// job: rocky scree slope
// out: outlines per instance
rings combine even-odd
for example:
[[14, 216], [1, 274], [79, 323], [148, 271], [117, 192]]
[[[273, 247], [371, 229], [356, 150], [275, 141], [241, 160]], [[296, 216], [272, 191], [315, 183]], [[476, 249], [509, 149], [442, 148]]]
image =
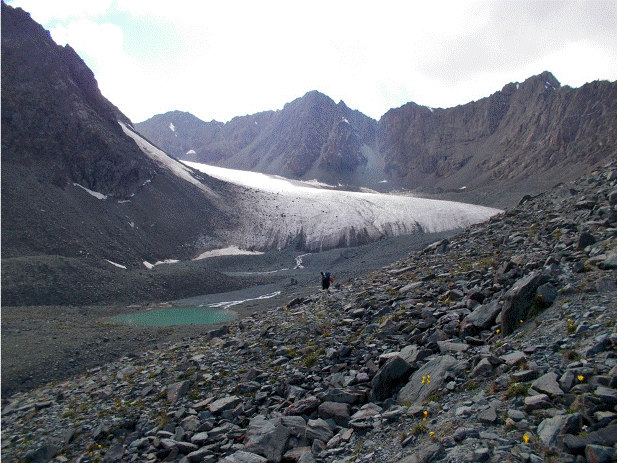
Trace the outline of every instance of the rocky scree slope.
[[[216, 230], [234, 229], [234, 212], [225, 204], [239, 194], [223, 183], [202, 175], [200, 182], [180, 178], [167, 164], [175, 162], [171, 157], [166, 163], [145, 154], [123, 130], [120, 123], [130, 128], [131, 122], [100, 93], [95, 77], [71, 47], [56, 46], [48, 33], [25, 12], [3, 3], [2, 8], [2, 281], [2, 305], [94, 303], [134, 292], [137, 300], [156, 292], [163, 298], [165, 276], [153, 276], [152, 292], [140, 290], [150, 284], [140, 277], [146, 261], [153, 263], [173, 256], [177, 259], [190, 259], [210, 241], [216, 241]], [[108, 261], [125, 266], [132, 275], [124, 275]], [[225, 276], [212, 274], [208, 281], [225, 281]], [[187, 177], [191, 176], [190, 170], [184, 167]]]
[[3, 398], [2, 461], [153, 462], [350, 462], [354, 461], [453, 462], [607, 462], [616, 459], [617, 399], [617, 164], [612, 164], [590, 176], [525, 201], [514, 209], [449, 239], [437, 242], [367, 277], [344, 282], [332, 289], [211, 330], [208, 335], [119, 360], [64, 382]]

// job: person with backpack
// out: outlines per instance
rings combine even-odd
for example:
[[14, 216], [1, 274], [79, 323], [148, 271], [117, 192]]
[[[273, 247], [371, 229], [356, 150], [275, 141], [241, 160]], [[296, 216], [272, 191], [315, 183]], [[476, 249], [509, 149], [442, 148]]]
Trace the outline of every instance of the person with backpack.
[[322, 288], [323, 290], [327, 290], [332, 282], [334, 281], [330, 274], [330, 272], [321, 272], [322, 282]]

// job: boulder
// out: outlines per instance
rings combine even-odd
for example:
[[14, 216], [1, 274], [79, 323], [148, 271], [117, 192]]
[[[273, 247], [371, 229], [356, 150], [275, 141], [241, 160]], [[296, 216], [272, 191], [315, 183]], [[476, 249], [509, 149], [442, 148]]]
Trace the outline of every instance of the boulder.
[[310, 440], [318, 440], [323, 442], [327, 442], [335, 435], [332, 429], [326, 421], [320, 418], [313, 420], [308, 420], [307, 424], [306, 437]]
[[411, 365], [397, 355], [387, 360], [383, 367], [376, 374], [371, 383], [372, 389], [369, 398], [372, 402], [384, 400], [391, 396], [396, 388], [403, 382], [407, 380], [412, 370]]
[[344, 403], [330, 402], [323, 402], [318, 408], [319, 417], [325, 420], [332, 419], [338, 425], [344, 427], [348, 425], [350, 417], [350, 405]]
[[496, 300], [486, 304], [482, 304], [476, 307], [463, 321], [463, 325], [470, 325], [480, 330], [484, 330], [490, 328], [494, 323], [501, 309], [500, 303]]
[[220, 460], [220, 463], [266, 463], [267, 459], [262, 456], [252, 453], [244, 451], [236, 451], [236, 452]]
[[532, 384], [532, 388], [539, 392], [544, 393], [550, 396], [554, 396], [563, 395], [564, 393], [559, 386], [557, 373], [553, 372], [548, 372], [534, 381]]
[[545, 419], [539, 424], [537, 432], [538, 436], [547, 447], [554, 447], [559, 445], [558, 437], [566, 434], [581, 431], [582, 416], [579, 414], [572, 414], [570, 415], [558, 415], [554, 417]]
[[467, 362], [461, 362], [449, 355], [442, 355], [428, 362], [413, 374], [408, 382], [399, 393], [398, 398], [398, 403], [403, 404], [408, 402], [412, 404], [419, 403], [437, 391], [443, 384], [447, 376], [451, 375], [456, 378], [458, 372]]
[[242, 399], [234, 395], [235, 396], [230, 396], [219, 399], [213, 402], [209, 405], [209, 409], [211, 413], [215, 415], [227, 410], [232, 410], [238, 405], [242, 402]]
[[177, 382], [170, 385], [167, 390], [167, 398], [172, 404], [176, 402], [189, 391], [193, 383], [189, 380]]
[[280, 462], [290, 435], [290, 430], [282, 424], [281, 419], [268, 420], [264, 415], [258, 415], [250, 420], [247, 430], [244, 443], [246, 451], [263, 456], [270, 462]]
[[318, 408], [321, 403], [321, 400], [313, 396], [311, 396], [304, 399], [297, 401], [290, 405], [285, 409], [283, 414], [287, 416], [292, 415], [309, 415]]
[[542, 285], [548, 282], [549, 277], [544, 273], [536, 271], [517, 281], [514, 285], [505, 295], [503, 308], [501, 312], [502, 328], [502, 332], [504, 336], [511, 334], [521, 324], [521, 320], [526, 320], [535, 302], [537, 289]]

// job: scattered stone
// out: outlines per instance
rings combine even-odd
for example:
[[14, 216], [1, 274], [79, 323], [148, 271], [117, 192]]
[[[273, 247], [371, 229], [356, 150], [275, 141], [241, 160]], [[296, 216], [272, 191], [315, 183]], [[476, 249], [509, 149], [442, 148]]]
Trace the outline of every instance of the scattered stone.
[[[126, 357], [74, 378], [3, 398], [2, 425], [2, 459], [7, 461], [100, 462], [124, 461], [202, 463], [252, 463], [279, 462], [326, 463], [358, 461], [522, 461], [540, 463], [543, 455], [558, 455], [557, 460], [572, 463], [615, 460], [617, 388], [616, 333], [613, 321], [617, 318], [614, 239], [617, 228], [617, 212], [607, 199], [616, 186], [603, 185], [604, 173], [599, 172], [571, 187], [531, 197], [518, 207], [468, 229], [440, 244], [409, 255], [380, 273], [341, 283], [333, 290], [299, 298], [286, 305], [250, 315], [207, 334]], [[595, 243], [576, 250], [583, 233], [593, 233]], [[582, 202], [593, 207], [576, 208], [582, 197], [593, 198]], [[110, 336], [102, 336], [101, 342], [112, 344]], [[506, 325], [515, 330], [507, 335]]]

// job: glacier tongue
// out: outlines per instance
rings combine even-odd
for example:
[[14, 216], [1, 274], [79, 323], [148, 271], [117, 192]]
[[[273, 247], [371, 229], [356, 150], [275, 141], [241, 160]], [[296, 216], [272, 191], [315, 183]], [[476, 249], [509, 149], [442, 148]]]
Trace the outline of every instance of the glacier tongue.
[[393, 194], [361, 193], [318, 188], [313, 184], [257, 173], [227, 169], [196, 163], [185, 163], [213, 177], [250, 188], [256, 193], [245, 196], [243, 204], [239, 205], [243, 225], [229, 237], [230, 243], [245, 249], [281, 249], [293, 243], [302, 249], [312, 252], [367, 243], [379, 239], [403, 234], [439, 232], [469, 226], [486, 220], [501, 211], [497, 209], [448, 201], [433, 200]]

